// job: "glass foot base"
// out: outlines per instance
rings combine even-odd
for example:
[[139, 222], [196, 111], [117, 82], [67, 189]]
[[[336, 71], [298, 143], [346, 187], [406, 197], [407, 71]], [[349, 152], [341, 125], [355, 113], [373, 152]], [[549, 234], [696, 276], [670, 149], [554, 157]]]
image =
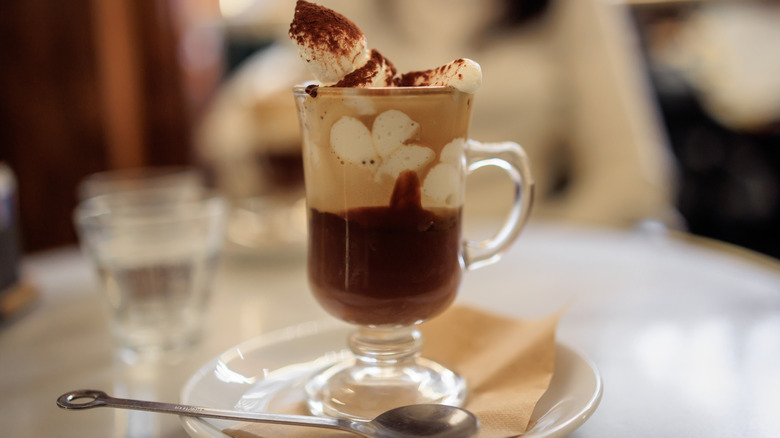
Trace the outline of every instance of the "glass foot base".
[[432, 403], [462, 406], [466, 398], [466, 385], [464, 379], [448, 369], [432, 361], [420, 357], [402, 364], [396, 363], [391, 366], [364, 363], [356, 360], [336, 365], [313, 377], [305, 387], [308, 399], [308, 409], [315, 415], [367, 421], [392, 408], [411, 404]]

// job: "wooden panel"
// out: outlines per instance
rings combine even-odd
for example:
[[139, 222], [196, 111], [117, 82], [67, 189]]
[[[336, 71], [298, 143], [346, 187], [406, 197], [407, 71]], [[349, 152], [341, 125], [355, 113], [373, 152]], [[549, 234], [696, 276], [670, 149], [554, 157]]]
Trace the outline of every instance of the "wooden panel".
[[131, 5], [126, 0], [90, 0], [94, 17], [92, 25], [95, 37], [93, 45], [96, 52], [96, 70], [98, 75], [103, 107], [103, 121], [108, 139], [108, 168], [118, 168], [138, 166], [144, 164], [144, 131], [141, 127], [142, 123], [141, 107], [144, 103], [138, 68], [140, 49]]
[[146, 137], [145, 151], [147, 160], [156, 164], [179, 164], [190, 160], [190, 120], [183, 92], [183, 75], [177, 51], [178, 41], [169, 2], [158, 0], [126, 0], [136, 25], [136, 36], [139, 47], [138, 74], [141, 79], [141, 93], [144, 97], [144, 126]]
[[93, 36], [90, 26], [90, 6], [88, 0], [69, 0], [65, 2], [50, 0], [5, 0], [0, 3], [0, 66], [0, 159], [8, 162], [19, 182], [20, 220], [23, 247], [32, 250], [73, 242], [75, 237], [70, 221], [75, 198], [73, 189], [83, 175], [105, 168], [106, 144], [100, 113], [100, 102], [94, 66]]
[[[176, 2], [165, 0], [1, 0], [0, 6], [0, 160], [7, 161], [19, 180], [22, 240], [27, 252], [76, 242], [70, 216], [76, 204], [75, 188], [84, 176], [97, 171], [146, 165], [186, 164], [192, 162], [191, 131], [196, 111], [179, 54], [179, 37], [198, 23], [181, 20], [176, 14], [213, 2]], [[213, 72], [213, 88], [221, 68], [218, 55], [206, 69]], [[213, 46], [205, 48], [213, 51], [221, 48]], [[204, 103], [203, 94], [196, 102]]]

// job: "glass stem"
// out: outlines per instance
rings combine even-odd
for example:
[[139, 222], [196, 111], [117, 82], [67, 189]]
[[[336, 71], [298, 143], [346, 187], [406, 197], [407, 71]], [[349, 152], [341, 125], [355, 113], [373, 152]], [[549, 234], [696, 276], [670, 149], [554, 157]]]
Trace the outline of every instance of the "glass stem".
[[359, 363], [372, 366], [393, 366], [403, 363], [412, 362], [419, 357], [422, 344], [422, 338], [420, 332], [414, 326], [389, 328], [375, 327], [360, 327], [349, 337], [349, 346]]

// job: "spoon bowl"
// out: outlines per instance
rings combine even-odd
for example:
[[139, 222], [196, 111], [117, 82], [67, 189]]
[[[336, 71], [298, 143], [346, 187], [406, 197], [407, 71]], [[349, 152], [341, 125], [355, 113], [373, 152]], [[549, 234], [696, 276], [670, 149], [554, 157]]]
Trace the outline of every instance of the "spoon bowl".
[[366, 424], [375, 426], [376, 432], [375, 436], [388, 438], [401, 436], [413, 438], [420, 437], [436, 438], [455, 437], [470, 437], [476, 435], [479, 429], [479, 423], [477, 419], [472, 413], [461, 408], [446, 405], [430, 404], [419, 404], [399, 407], [385, 412]]
[[57, 404], [60, 408], [72, 410], [106, 407], [164, 413], [169, 413], [183, 416], [213, 418], [229, 420], [271, 423], [324, 428], [345, 431], [366, 437], [379, 438], [467, 438], [476, 435], [479, 429], [479, 422], [471, 412], [458, 407], [434, 404], [424, 404], [403, 406], [384, 412], [369, 422], [332, 418], [233, 411], [177, 404], [127, 399], [112, 397], [100, 390], [76, 390], [61, 395], [57, 400]]

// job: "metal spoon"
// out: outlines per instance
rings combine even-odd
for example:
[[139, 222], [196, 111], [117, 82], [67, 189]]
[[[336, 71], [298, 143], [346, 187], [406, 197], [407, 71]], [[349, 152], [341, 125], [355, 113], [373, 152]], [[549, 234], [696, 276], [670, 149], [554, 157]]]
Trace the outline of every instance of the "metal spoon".
[[100, 390], [76, 390], [64, 394], [57, 399], [57, 406], [66, 409], [87, 409], [97, 407], [107, 407], [175, 414], [180, 416], [201, 417], [325, 428], [351, 432], [365, 437], [380, 438], [423, 438], [463, 438], [475, 436], [479, 428], [479, 422], [473, 414], [464, 409], [445, 405], [429, 404], [410, 405], [397, 408], [385, 412], [368, 422], [321, 417], [232, 411], [176, 404], [117, 398], [112, 397]]

